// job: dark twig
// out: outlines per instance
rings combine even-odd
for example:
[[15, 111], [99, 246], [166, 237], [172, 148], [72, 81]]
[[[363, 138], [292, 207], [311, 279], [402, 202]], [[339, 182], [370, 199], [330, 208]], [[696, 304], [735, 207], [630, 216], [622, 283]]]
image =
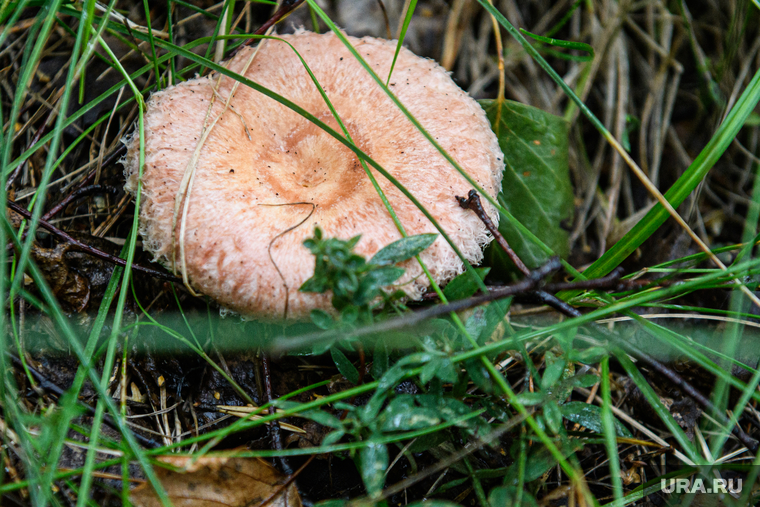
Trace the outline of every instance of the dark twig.
[[[550, 284], [552, 293], [567, 290], [590, 290], [594, 289], [615, 290], [625, 290], [642, 285], [639, 281], [625, 280], [620, 279], [624, 270], [618, 267], [609, 274], [603, 277], [589, 280], [582, 280], [571, 282], [558, 282]], [[499, 291], [509, 286], [500, 286], [494, 285], [488, 287], [490, 292]], [[650, 284], [652, 281], [643, 281], [643, 283]]]
[[[615, 343], [619, 345], [633, 355], [647, 364], [667, 378], [706, 409], [724, 425], [731, 428], [732, 424], [729, 418], [716, 407], [713, 404], [710, 400], [673, 370], [669, 368], [638, 348], [618, 338]], [[746, 434], [738, 423], [732, 427], [732, 431], [741, 442], [746, 447], [753, 453], [756, 453], [760, 445], [758, 441], [750, 437]]]
[[[360, 337], [400, 329], [418, 324], [432, 318], [478, 306], [496, 300], [528, 292], [535, 289], [543, 278], [558, 270], [562, 266], [557, 258], [552, 258], [546, 264], [531, 272], [531, 277], [506, 286], [499, 290], [457, 301], [443, 305], [439, 304], [407, 315], [350, 331], [340, 331], [332, 330], [304, 335], [297, 337], [290, 337], [286, 340], [272, 340], [273, 346], [270, 352], [275, 354], [326, 341], [337, 339], [348, 334], [352, 337]], [[552, 284], [548, 284], [543, 287], [547, 290], [552, 290]]]
[[[273, 14], [271, 18], [258, 28], [254, 33], [256, 35], [264, 35], [269, 28], [283, 19], [304, 2], [304, 0], [285, 0], [280, 8]], [[259, 39], [250, 38], [234, 49], [230, 54], [230, 58], [236, 54], [242, 47], [249, 45]]]
[[[64, 390], [49, 380], [32, 366], [27, 363], [26, 368], [38, 383], [40, 388], [59, 399], [64, 396], [65, 392]], [[162, 446], [155, 441], [140, 434], [133, 431], [134, 438], [142, 445], [149, 448], [157, 448]], [[104, 423], [118, 432], [118, 427], [113, 421], [110, 415], [104, 413]], [[5, 352], [15, 365], [20, 368], [24, 368], [24, 365], [20, 359], [10, 352]], [[95, 409], [78, 399], [78, 404], [84, 408], [91, 415], [95, 415]]]
[[505, 238], [499, 233], [498, 229], [493, 223], [486, 213], [482, 206], [479, 196], [474, 189], [469, 191], [468, 198], [454, 196], [462, 208], [474, 211], [484, 224], [494, 238], [521, 272], [526, 276], [530, 276], [531, 271], [527, 267], [511, 248]]
[[[40, 219], [39, 225], [61, 239], [71, 244], [81, 251], [90, 255], [123, 267], [126, 266], [126, 261], [82, 242], [78, 240], [44, 220]], [[181, 282], [181, 280], [171, 274], [136, 264], [131, 264], [134, 270], [140, 271], [155, 277], [174, 282]], [[14, 211], [27, 219], [31, 219], [31, 213], [14, 202], [8, 199], [6, 202], [8, 207]]]
[[97, 185], [90, 185], [78, 188], [73, 191], [47, 212], [43, 215], [42, 219], [47, 221], [59, 213], [74, 201], [84, 196], [95, 193], [104, 192], [115, 194], [119, 191], [116, 188], [104, 185], [95, 184]]
[[[273, 392], [271, 380], [270, 358], [267, 353], [262, 351], [261, 357], [265, 391], [265, 402], [273, 407]], [[268, 427], [270, 432], [273, 448], [279, 451], [283, 449], [281, 430], [279, 425], [279, 421], [275, 419]], [[285, 457], [280, 456], [278, 459], [283, 472], [287, 475], [293, 475], [292, 469], [289, 465]], [[272, 408], [269, 413], [274, 413], [274, 409]]]

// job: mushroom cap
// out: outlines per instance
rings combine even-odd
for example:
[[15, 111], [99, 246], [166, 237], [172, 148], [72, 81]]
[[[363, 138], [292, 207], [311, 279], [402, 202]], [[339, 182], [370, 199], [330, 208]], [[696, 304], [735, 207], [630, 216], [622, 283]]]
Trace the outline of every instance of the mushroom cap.
[[[276, 101], [240, 83], [226, 112], [223, 107], [236, 82], [224, 76], [213, 96], [219, 75], [195, 78], [151, 95], [144, 118], [145, 148], [140, 226], [144, 247], [164, 266], [180, 265], [179, 241], [172, 234], [175, 198], [189, 162], [199, 142], [211, 100], [215, 98], [208, 119], [220, 118], [201, 147], [191, 191], [179, 211], [188, 206], [184, 231], [176, 219], [176, 237], [184, 235], [186, 272], [192, 286], [231, 310], [264, 319], [283, 318], [287, 305], [288, 318], [302, 318], [315, 308], [331, 310], [331, 295], [302, 293], [297, 290], [314, 273], [314, 257], [302, 244], [318, 225], [327, 237], [346, 239], [362, 235], [355, 251], [368, 258], [401, 236], [355, 154], [323, 130]], [[454, 196], [467, 194], [471, 186], [391, 101], [334, 34], [299, 33], [280, 36], [298, 50], [326, 92], [357, 146], [400, 181], [432, 214], [471, 264], [482, 261], [482, 248], [492, 239], [475, 213], [460, 208]], [[504, 163], [498, 142], [481, 107], [454, 83], [443, 67], [401, 48], [389, 88], [437, 141], [484, 190], [494, 198], [499, 191]], [[244, 75], [299, 105], [337, 131], [342, 132], [298, 57], [288, 45], [278, 40], [264, 40]], [[395, 186], [371, 169], [409, 235], [437, 232], [432, 223]], [[420, 255], [437, 283], [443, 284], [463, 271], [463, 263], [441, 236]], [[348, 37], [349, 41], [382, 79], [386, 80], [396, 48], [396, 41]], [[430, 285], [419, 264], [413, 259], [400, 264], [407, 272], [395, 285], [417, 300]], [[137, 187], [139, 141], [137, 133], [129, 141], [125, 163], [126, 189], [134, 193]], [[241, 74], [254, 48], [244, 48], [224, 66]], [[496, 223], [499, 215], [485, 202], [487, 212]]]

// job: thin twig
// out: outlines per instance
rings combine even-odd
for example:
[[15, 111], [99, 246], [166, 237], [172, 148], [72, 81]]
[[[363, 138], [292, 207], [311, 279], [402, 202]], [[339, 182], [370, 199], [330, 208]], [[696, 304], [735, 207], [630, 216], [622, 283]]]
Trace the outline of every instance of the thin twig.
[[[71, 244], [83, 252], [111, 263], [124, 267], [127, 265], [125, 260], [105, 252], [90, 245], [88, 245], [74, 238], [67, 233], [49, 223], [45, 220], [39, 219], [39, 226], [47, 230], [54, 235], [63, 240]], [[180, 282], [180, 279], [168, 273], [136, 264], [132, 264], [132, 268], [158, 278], [173, 282]], [[27, 219], [31, 219], [31, 213], [13, 201], [8, 199], [5, 204], [12, 210]]]
[[[347, 335], [354, 337], [360, 337], [404, 328], [418, 324], [429, 319], [474, 307], [496, 300], [501, 299], [534, 290], [541, 280], [561, 267], [558, 258], [552, 258], [545, 264], [532, 272], [532, 277], [504, 287], [499, 290], [442, 305], [437, 305], [400, 317], [350, 331], [342, 330], [333, 330], [303, 335], [299, 337], [291, 337], [286, 340], [272, 340], [272, 347], [269, 353], [276, 354], [330, 340], [338, 339]], [[544, 289], [552, 291], [552, 285], [548, 284]]]
[[[304, 2], [304, 0], [285, 0], [280, 8], [273, 14], [271, 18], [258, 28], [254, 33], [256, 35], [262, 35], [271, 27], [289, 15], [294, 10]], [[231, 58], [243, 47], [249, 45], [259, 39], [250, 38], [237, 47], [230, 53], [229, 58]]]
[[483, 208], [477, 191], [473, 189], [469, 193], [467, 198], [457, 196], [455, 197], [461, 208], [473, 210], [484, 224], [494, 238], [521, 272], [527, 276], [530, 276], [530, 271], [515, 252], [511, 248], [505, 238], [499, 233], [497, 228], [485, 212]]
[[114, 187], [105, 185], [95, 184], [78, 188], [73, 191], [47, 212], [43, 216], [42, 218], [47, 221], [59, 213], [70, 204], [81, 197], [94, 193], [103, 192], [114, 194], [118, 193], [118, 190]]

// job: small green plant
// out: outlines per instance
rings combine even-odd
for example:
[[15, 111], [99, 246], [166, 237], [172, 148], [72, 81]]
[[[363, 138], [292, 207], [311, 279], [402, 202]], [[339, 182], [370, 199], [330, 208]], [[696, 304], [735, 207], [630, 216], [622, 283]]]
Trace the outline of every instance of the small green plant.
[[392, 243], [383, 248], [368, 261], [353, 250], [360, 240], [361, 236], [356, 236], [346, 241], [335, 238], [324, 238], [320, 228], [316, 227], [312, 238], [307, 239], [304, 244], [315, 256], [315, 273], [298, 289], [304, 292], [323, 293], [332, 291], [332, 305], [340, 313], [338, 322], [329, 314], [322, 310], [312, 310], [311, 315], [312, 321], [321, 329], [332, 329], [339, 322], [349, 326], [355, 323], [365, 324], [373, 321], [373, 311], [397, 303], [404, 295], [402, 290], [389, 291], [384, 288], [399, 279], [406, 271], [395, 264], [412, 258], [430, 246], [436, 240], [437, 234], [424, 234], [406, 237]]

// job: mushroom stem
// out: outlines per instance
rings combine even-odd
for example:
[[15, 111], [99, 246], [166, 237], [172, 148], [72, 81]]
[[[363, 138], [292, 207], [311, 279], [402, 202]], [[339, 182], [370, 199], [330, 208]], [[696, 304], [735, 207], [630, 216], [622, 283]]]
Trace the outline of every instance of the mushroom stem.
[[511, 248], [506, 240], [500, 233], [497, 228], [493, 223], [484, 210], [477, 191], [473, 189], [469, 191], [468, 198], [455, 196], [460, 206], [465, 209], [469, 209], [475, 212], [491, 234], [517, 267], [525, 276], [530, 277], [532, 273]]

